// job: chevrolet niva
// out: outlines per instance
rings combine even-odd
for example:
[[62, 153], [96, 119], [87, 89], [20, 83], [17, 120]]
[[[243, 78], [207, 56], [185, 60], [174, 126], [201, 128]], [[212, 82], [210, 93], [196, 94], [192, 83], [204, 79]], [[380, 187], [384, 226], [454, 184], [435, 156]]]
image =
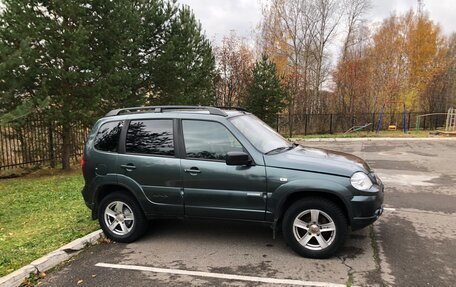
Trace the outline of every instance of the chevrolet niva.
[[223, 108], [192, 106], [154, 106], [113, 110], [97, 121], [89, 135], [85, 147], [82, 163], [85, 185], [82, 192], [86, 204], [92, 211], [93, 220], [97, 218], [106, 236], [117, 242], [132, 242], [146, 232], [149, 219], [162, 218], [206, 218], [254, 221], [271, 225], [274, 233], [280, 228], [287, 244], [300, 255], [312, 258], [326, 258], [332, 256], [344, 243], [349, 229], [354, 230], [360, 229], [374, 222], [382, 214], [384, 191], [382, 182], [364, 160], [350, 154], [308, 147], [290, 143], [271, 128], [252, 114], [240, 108]]

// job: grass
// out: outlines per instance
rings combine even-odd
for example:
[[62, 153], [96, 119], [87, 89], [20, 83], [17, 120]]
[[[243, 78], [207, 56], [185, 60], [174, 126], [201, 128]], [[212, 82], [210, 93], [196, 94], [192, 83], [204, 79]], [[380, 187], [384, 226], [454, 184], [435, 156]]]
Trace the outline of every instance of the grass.
[[361, 138], [372, 137], [385, 137], [406, 138], [410, 138], [429, 137], [429, 131], [417, 131], [413, 130], [406, 133], [402, 131], [381, 131], [377, 133], [370, 131], [362, 131], [350, 133], [323, 134], [301, 135], [293, 135], [292, 139], [322, 138], [356, 138], [363, 137]]
[[0, 180], [0, 276], [3, 276], [58, 248], [63, 245], [91, 232], [98, 228], [97, 222], [91, 220], [90, 213], [85, 205], [80, 191], [83, 185], [83, 179], [80, 172], [73, 171], [69, 173], [59, 172], [52, 174], [48, 171], [20, 178]]

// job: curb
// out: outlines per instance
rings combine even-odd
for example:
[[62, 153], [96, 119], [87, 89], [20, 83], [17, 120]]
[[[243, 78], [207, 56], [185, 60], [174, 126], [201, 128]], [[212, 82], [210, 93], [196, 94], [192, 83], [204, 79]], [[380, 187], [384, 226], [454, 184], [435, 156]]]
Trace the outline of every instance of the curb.
[[77, 239], [42, 257], [19, 269], [5, 276], [0, 278], [0, 286], [5, 287], [17, 287], [32, 273], [44, 272], [69, 259], [80, 252], [86, 247], [96, 244], [100, 238], [104, 237], [102, 230], [97, 230], [81, 238]]
[[380, 137], [376, 138], [308, 138], [310, 139], [302, 138], [291, 138], [289, 139], [293, 141], [316, 142], [345, 142], [376, 141], [451, 141], [456, 140], [456, 137], [451, 137], [439, 138], [435, 137], [425, 138], [403, 138]]

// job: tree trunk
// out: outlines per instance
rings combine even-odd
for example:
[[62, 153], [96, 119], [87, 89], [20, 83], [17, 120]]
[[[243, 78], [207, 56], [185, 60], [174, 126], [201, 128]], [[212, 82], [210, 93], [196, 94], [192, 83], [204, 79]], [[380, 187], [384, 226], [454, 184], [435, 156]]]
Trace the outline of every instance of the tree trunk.
[[54, 141], [54, 137], [53, 132], [54, 134], [52, 123], [52, 121], [49, 121], [48, 128], [48, 151], [49, 155], [50, 163], [51, 168], [55, 168], [56, 166], [55, 154]]
[[292, 138], [293, 134], [293, 111], [294, 101], [292, 100], [291, 99], [288, 112], [289, 124], [288, 122], [289, 128], [289, 137]]
[[15, 133], [16, 137], [20, 144], [20, 151], [22, 158], [22, 162], [25, 163], [31, 163], [32, 159], [31, 151], [30, 150], [30, 146], [28, 145], [28, 141], [27, 141], [25, 128], [19, 127], [14, 127], [13, 129]]
[[65, 170], [69, 170], [70, 168], [70, 159], [71, 139], [71, 129], [69, 124], [65, 123], [64, 125], [63, 123], [62, 140], [62, 169]]

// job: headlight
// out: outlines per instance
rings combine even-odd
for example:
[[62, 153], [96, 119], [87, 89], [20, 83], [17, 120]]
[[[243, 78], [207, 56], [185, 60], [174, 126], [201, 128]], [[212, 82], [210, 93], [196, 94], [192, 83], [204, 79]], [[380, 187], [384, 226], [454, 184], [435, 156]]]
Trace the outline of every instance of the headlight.
[[369, 191], [373, 184], [369, 177], [365, 173], [361, 172], [357, 172], [353, 174], [350, 180], [353, 187], [359, 190], [364, 191]]

